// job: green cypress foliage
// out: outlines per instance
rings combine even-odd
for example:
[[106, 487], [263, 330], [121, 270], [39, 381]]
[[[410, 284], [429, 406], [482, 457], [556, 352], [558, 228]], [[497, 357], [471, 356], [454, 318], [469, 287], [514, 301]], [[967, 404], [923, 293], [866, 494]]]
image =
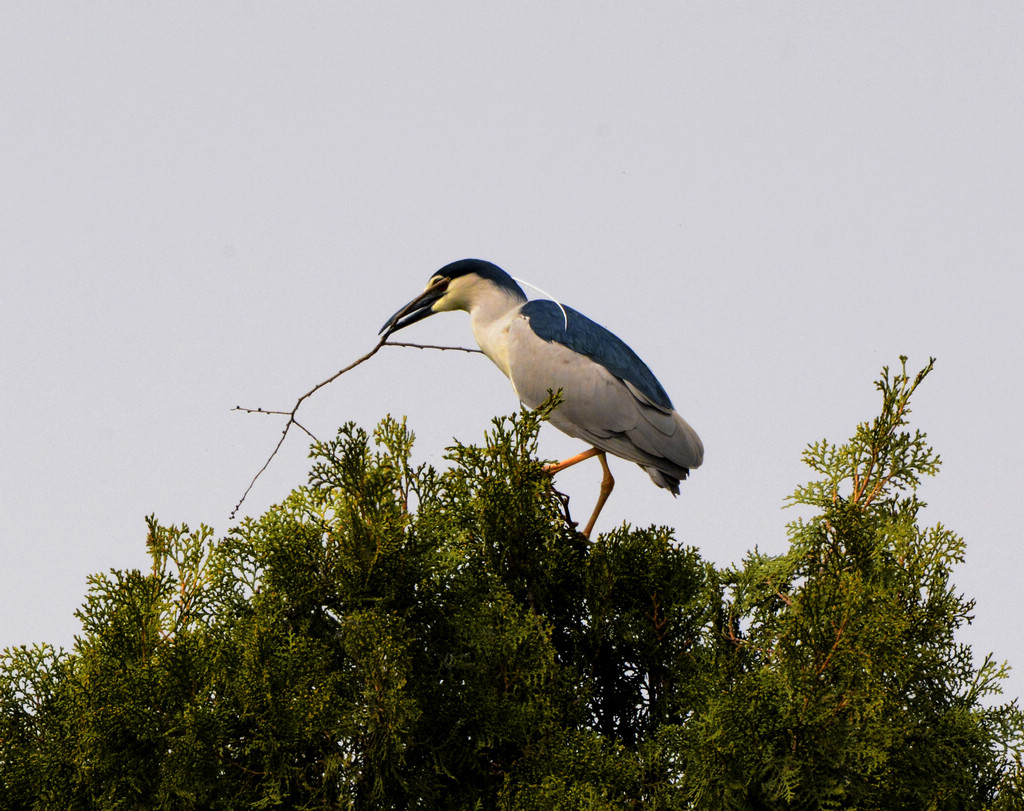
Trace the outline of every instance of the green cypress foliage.
[[718, 571], [664, 527], [620, 527], [589, 543], [570, 527], [566, 505], [536, 460], [538, 426], [553, 406], [495, 421], [482, 446], [455, 445], [446, 472], [411, 464], [412, 434], [403, 423], [387, 417], [371, 435], [351, 424], [313, 448], [309, 482], [259, 519], [247, 519], [219, 540], [210, 529], [148, 523], [149, 571], [115, 571], [91, 577], [73, 650], [41, 646], [5, 650], [0, 658], [0, 809], [633, 809], [1014, 809], [1024, 806], [1020, 759], [1024, 721], [1016, 702], [996, 704], [1006, 668], [989, 656], [980, 661], [955, 637], [974, 605], [950, 581], [965, 542], [943, 526], [920, 527], [917, 486], [940, 465], [922, 432], [908, 430], [909, 399], [932, 366], [912, 376], [902, 367], [880, 378], [881, 413], [845, 443], [814, 442], [803, 455], [815, 478], [794, 491], [789, 550], [774, 557], [754, 550], [741, 565]]

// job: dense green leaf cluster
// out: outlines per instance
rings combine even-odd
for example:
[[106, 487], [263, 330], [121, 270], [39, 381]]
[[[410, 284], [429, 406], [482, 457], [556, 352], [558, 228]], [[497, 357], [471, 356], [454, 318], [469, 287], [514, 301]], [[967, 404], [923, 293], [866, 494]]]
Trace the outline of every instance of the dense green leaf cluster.
[[69, 653], [46, 646], [7, 649], [0, 660], [0, 809], [448, 808], [453, 809], [1012, 809], [1022, 805], [1021, 752], [1024, 721], [1016, 705], [991, 703], [1006, 669], [987, 657], [979, 666], [954, 636], [973, 607], [949, 582], [964, 542], [943, 527], [919, 528], [916, 486], [939, 465], [923, 434], [905, 431], [909, 398], [931, 365], [919, 375], [883, 374], [881, 415], [844, 444], [815, 443], [804, 453], [816, 480], [796, 490], [789, 551], [776, 557], [753, 552], [741, 566], [718, 571], [664, 528], [620, 528], [589, 543], [569, 523], [566, 504], [535, 459], [537, 428], [546, 410], [495, 421], [483, 445], [451, 448], [449, 471], [411, 464], [412, 436], [403, 423], [386, 418], [371, 437], [352, 424], [314, 448], [310, 482], [257, 520], [248, 519], [224, 537], [148, 520], [151, 569], [95, 575], [81, 611], [82, 633]]

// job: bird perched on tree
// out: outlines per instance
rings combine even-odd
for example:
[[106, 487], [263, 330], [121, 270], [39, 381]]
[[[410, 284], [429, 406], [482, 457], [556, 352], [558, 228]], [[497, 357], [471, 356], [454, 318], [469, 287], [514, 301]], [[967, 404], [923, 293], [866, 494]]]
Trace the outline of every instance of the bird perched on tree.
[[613, 333], [573, 309], [549, 300], [529, 301], [516, 281], [498, 266], [479, 259], [466, 259], [450, 263], [433, 274], [423, 292], [388, 319], [379, 332], [387, 336], [440, 311], [464, 310], [470, 313], [472, 331], [481, 350], [510, 380], [519, 400], [532, 409], [543, 403], [551, 392], [561, 390], [563, 400], [550, 415], [550, 422], [565, 433], [591, 444], [591, 449], [547, 468], [552, 474], [592, 456], [598, 456], [604, 472], [599, 499], [583, 534], [588, 537], [615, 483], [604, 456], [606, 452], [639, 464], [657, 485], [679, 495], [679, 482], [703, 462], [703, 445], [697, 434], [675, 410], [663, 387], [639, 357]]

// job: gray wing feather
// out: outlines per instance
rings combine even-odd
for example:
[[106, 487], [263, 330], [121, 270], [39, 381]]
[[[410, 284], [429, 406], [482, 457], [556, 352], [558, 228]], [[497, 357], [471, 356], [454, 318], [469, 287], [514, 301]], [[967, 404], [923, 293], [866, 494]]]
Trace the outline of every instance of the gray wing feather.
[[642, 465], [658, 485], [677, 492], [679, 479], [684, 478], [689, 470], [702, 464], [703, 448], [697, 434], [675, 411], [654, 403], [634, 386], [620, 379], [602, 365], [555, 341], [545, 341], [534, 333], [527, 319], [519, 316], [509, 327], [509, 354], [512, 382], [521, 401], [532, 409], [545, 401], [549, 391], [562, 390], [563, 401], [551, 416], [550, 422], [564, 432], [603, 450]]

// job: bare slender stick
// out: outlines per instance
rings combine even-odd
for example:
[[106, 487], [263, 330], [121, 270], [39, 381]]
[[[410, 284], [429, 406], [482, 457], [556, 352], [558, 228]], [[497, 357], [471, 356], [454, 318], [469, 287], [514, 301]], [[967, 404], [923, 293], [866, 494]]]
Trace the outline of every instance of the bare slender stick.
[[483, 354], [483, 350], [463, 347], [432, 345], [426, 345], [411, 343], [395, 342], [391, 342], [386, 344], [388, 346], [424, 349], [431, 349], [445, 351], [459, 351], [469, 353], [474, 353]]
[[287, 420], [279, 440], [264, 464], [255, 475], [228, 517], [233, 520], [255, 483], [268, 467], [282, 446], [292, 425], [296, 426], [317, 442], [317, 438], [307, 429], [297, 421], [296, 414], [302, 403], [320, 389], [331, 383], [339, 377], [368, 360], [386, 345], [398, 347], [460, 351], [479, 354], [482, 350], [459, 347], [439, 346], [396, 342], [388, 344], [386, 334], [374, 348], [350, 364], [316, 385], [300, 397], [290, 411], [279, 411], [260, 408], [248, 408], [237, 406], [231, 410], [253, 413], [271, 414], [287, 416]]
[[[373, 349], [355, 361], [325, 380], [317, 384], [298, 399], [290, 412], [281, 412], [282, 414], [287, 413], [288, 418], [280, 438], [267, 460], [255, 475], [228, 517], [233, 520], [245, 499], [258, 479], [267, 468], [280, 449], [292, 425], [296, 423], [295, 415], [302, 403], [318, 390], [332, 382], [343, 374], [361, 364], [377, 353], [387, 340], [387, 336], [384, 336]], [[237, 407], [236, 410], [245, 410]]]
[[[237, 406], [230, 410], [248, 413], [270, 415], [292, 416], [290, 412], [265, 409], [259, 407], [255, 408], [250, 408]], [[295, 425], [309, 436], [313, 440], [319, 442], [318, 438], [314, 435], [298, 421], [293, 419], [292, 421]]]

